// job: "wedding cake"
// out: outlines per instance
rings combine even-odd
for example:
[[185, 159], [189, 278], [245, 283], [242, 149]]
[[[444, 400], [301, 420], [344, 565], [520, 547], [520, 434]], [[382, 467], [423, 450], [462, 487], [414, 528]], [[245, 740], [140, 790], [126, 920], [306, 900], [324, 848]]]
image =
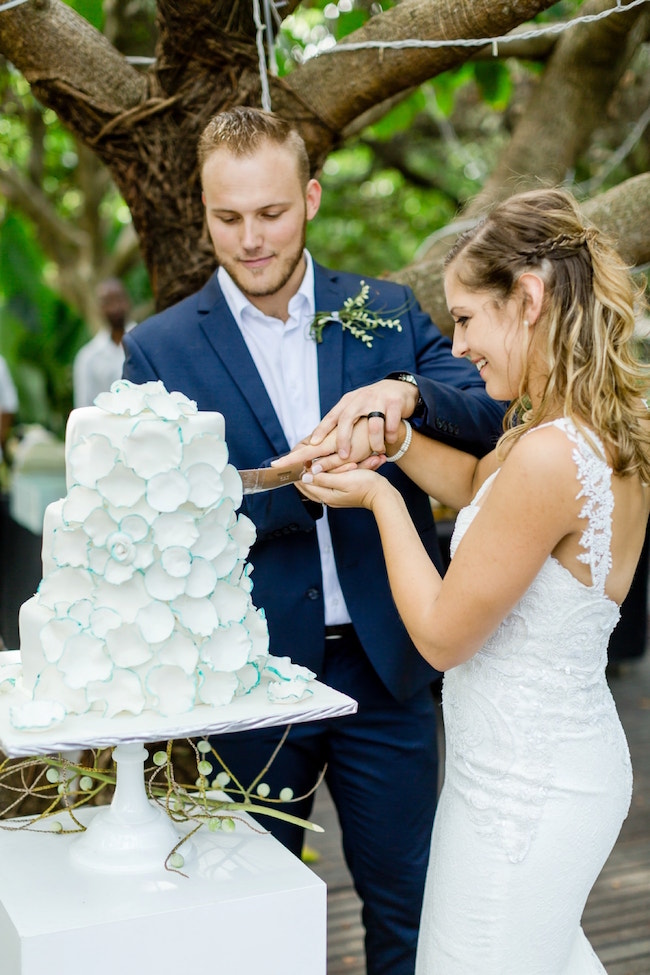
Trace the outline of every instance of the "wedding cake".
[[37, 593], [21, 607], [19, 622], [22, 672], [18, 682], [26, 699], [12, 709], [11, 722], [17, 728], [48, 727], [70, 715], [94, 711], [110, 717], [121, 712], [178, 715], [204, 705], [220, 706], [264, 683], [272, 700], [300, 698], [314, 675], [287, 658], [271, 657], [264, 611], [253, 606], [251, 566], [245, 561], [256, 534], [254, 524], [240, 512], [243, 485], [236, 469], [229, 464], [223, 416], [201, 411], [180, 392], [168, 392], [160, 381], [136, 385], [121, 379], [91, 407], [73, 410], [67, 424], [65, 450], [67, 495], [46, 509], [43, 534], [43, 577]]

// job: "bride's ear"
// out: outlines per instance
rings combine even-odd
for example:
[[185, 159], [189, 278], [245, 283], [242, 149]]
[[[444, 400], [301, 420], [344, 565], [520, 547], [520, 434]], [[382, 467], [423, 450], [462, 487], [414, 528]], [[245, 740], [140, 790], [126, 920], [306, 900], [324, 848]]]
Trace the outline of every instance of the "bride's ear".
[[518, 282], [522, 290], [524, 301], [523, 317], [526, 319], [529, 325], [534, 325], [537, 321], [541, 312], [545, 290], [545, 284], [542, 278], [538, 275], [532, 272], [525, 272], [519, 277]]

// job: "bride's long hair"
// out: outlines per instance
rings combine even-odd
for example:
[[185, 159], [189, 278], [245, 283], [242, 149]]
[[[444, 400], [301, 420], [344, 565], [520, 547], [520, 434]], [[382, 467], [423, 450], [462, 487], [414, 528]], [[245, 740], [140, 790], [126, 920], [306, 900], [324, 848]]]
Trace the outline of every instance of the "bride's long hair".
[[[530, 428], [561, 412], [583, 427], [593, 430], [609, 448], [614, 471], [620, 474], [638, 473], [645, 483], [650, 483], [650, 432], [645, 398], [650, 382], [649, 369], [640, 362], [634, 348], [635, 310], [642, 307], [642, 293], [609, 238], [583, 220], [574, 197], [560, 189], [542, 189], [517, 194], [495, 206], [481, 222], [458, 238], [445, 259], [445, 269], [452, 264], [460, 282], [472, 292], [488, 292], [499, 306], [520, 293], [519, 277], [527, 271], [539, 275], [546, 284], [541, 314], [536, 324], [518, 396], [507, 411], [500, 449]], [[533, 409], [527, 395], [531, 357], [541, 353], [549, 369], [541, 398]], [[522, 292], [521, 320], [527, 316]]]

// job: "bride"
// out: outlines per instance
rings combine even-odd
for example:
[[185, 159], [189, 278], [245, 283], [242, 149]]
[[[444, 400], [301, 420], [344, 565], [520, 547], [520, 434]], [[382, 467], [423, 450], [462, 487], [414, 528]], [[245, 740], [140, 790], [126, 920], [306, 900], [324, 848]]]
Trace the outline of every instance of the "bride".
[[[481, 460], [417, 433], [409, 423], [419, 392], [411, 383], [386, 380], [346, 395], [295, 454], [308, 462], [300, 490], [328, 506], [363, 506], [372, 512], [380, 530], [394, 600], [417, 649], [434, 667], [445, 672], [443, 690], [446, 754], [445, 780], [435, 820], [418, 949], [416, 975], [594, 975], [605, 972], [579, 926], [586, 899], [616, 839], [630, 804], [632, 780], [627, 744], [605, 677], [607, 646], [642, 549], [650, 497], [650, 439], [644, 395], [647, 378], [633, 353], [635, 287], [619, 256], [601, 233], [585, 224], [571, 195], [559, 190], [538, 190], [511, 197], [458, 239], [445, 262], [445, 294], [455, 326], [452, 352], [475, 363], [492, 398], [512, 401], [498, 448]], [[443, 581], [427, 556], [398, 491], [374, 469], [392, 460], [432, 497], [458, 510], [450, 567]]]

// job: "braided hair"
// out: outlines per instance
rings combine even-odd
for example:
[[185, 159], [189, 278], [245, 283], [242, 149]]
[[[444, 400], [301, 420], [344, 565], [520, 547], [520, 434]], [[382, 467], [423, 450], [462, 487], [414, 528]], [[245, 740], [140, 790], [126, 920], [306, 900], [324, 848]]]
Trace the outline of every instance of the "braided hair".
[[648, 411], [644, 401], [650, 382], [647, 369], [637, 358], [634, 347], [635, 307], [642, 294], [610, 240], [596, 228], [586, 225], [574, 197], [561, 189], [542, 189], [518, 194], [498, 204], [481, 222], [458, 237], [445, 260], [445, 269], [453, 265], [459, 281], [471, 291], [490, 293], [498, 306], [520, 294], [522, 321], [525, 316], [524, 293], [518, 279], [526, 272], [536, 273], [545, 283], [544, 299], [529, 351], [542, 352], [549, 369], [540, 401], [532, 408], [527, 393], [530, 366], [525, 366], [519, 394], [509, 408], [500, 445], [518, 438], [530, 427], [562, 412], [588, 431], [593, 430], [611, 450], [614, 472], [621, 474], [637, 473], [650, 484], [650, 434], [647, 423]]

